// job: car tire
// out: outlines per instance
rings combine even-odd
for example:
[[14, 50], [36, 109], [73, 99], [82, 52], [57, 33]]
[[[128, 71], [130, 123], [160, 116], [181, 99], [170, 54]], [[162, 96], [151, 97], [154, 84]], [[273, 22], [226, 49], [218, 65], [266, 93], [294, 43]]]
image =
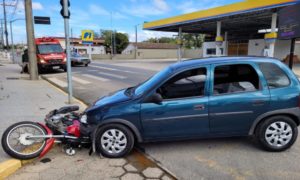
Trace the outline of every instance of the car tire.
[[298, 131], [297, 124], [290, 118], [286, 116], [274, 116], [269, 118], [268, 118], [259, 124], [257, 128], [255, 133], [256, 139], [258, 142], [265, 150], [273, 152], [278, 152], [283, 151], [289, 148], [293, 145], [296, 140], [298, 135]]
[[85, 67], [89, 66], [87, 65], [89, 64], [85, 64]]
[[134, 145], [134, 136], [130, 129], [120, 124], [108, 124], [99, 128], [97, 132], [96, 139], [96, 150], [105, 157], [110, 158], [118, 158], [123, 157], [129, 153], [130, 153]]

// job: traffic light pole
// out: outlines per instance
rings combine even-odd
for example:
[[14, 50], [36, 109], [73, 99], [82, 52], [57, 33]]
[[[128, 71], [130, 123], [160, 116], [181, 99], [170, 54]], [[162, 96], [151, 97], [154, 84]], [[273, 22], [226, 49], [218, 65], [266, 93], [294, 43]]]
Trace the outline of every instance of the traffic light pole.
[[[70, 47], [69, 30], [69, 17], [64, 17], [64, 21], [65, 35], [65, 44], [66, 48], [67, 64], [67, 71], [68, 89], [68, 103], [71, 104], [72, 102], [73, 93], [72, 90], [72, 73], [71, 69], [70, 52]], [[69, 14], [68, 9], [68, 0], [63, 0], [64, 7], [63, 8], [63, 12], [65, 15]]]

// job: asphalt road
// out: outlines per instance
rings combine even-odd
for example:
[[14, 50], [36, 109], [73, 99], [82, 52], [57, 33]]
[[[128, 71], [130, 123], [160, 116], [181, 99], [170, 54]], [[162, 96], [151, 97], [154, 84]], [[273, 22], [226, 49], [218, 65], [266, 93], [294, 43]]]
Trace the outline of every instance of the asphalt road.
[[[262, 179], [266, 180], [270, 179], [300, 179], [300, 144], [298, 139], [292, 148], [284, 152], [278, 153], [270, 153], [262, 150], [249, 138], [224, 138], [220, 139], [213, 139], [173, 142], [143, 144], [140, 146], [146, 150], [144, 151], [176, 175], [180, 179], [234, 179], [238, 180], [249, 179]], [[93, 103], [96, 99], [113, 91], [135, 85], [147, 79], [157, 71], [171, 62], [150, 62], [136, 63], [131, 61], [113, 62], [103, 62], [99, 61], [93, 63], [88, 67], [73, 67], [73, 73], [74, 95], [87, 103]], [[55, 73], [43, 75], [59, 86], [66, 88], [66, 73]]]

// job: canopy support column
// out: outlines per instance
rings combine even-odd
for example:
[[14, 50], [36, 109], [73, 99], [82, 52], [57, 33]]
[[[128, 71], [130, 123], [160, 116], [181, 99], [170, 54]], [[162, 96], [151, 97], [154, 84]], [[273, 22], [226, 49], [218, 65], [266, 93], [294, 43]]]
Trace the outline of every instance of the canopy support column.
[[182, 61], [182, 29], [183, 28], [179, 27], [178, 36], [178, 40], [177, 45], [178, 43], [178, 52], [177, 53], [178, 57], [178, 61]]
[[222, 55], [221, 46], [222, 46], [221, 42], [223, 42], [223, 39], [221, 37], [221, 21], [217, 21], [217, 32], [216, 43], [217, 41], [216, 48], [216, 56], [220, 56]]
[[225, 38], [224, 36], [225, 42], [224, 55], [228, 56], [228, 33], [226, 30], [225, 34]]
[[[272, 16], [271, 29], [271, 33], [276, 33], [277, 19], [277, 13], [273, 13]], [[269, 46], [269, 55], [270, 57], [274, 57], [275, 41], [274, 39], [274, 43], [273, 41]]]

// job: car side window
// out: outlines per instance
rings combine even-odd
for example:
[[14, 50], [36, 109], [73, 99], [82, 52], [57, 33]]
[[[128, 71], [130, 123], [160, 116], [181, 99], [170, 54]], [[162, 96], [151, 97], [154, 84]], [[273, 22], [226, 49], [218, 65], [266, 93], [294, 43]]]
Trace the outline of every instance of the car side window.
[[197, 69], [188, 70], [180, 73], [176, 75], [163, 84], [160, 88], [157, 89], [157, 93], [161, 94], [162, 98], [165, 99], [185, 98], [189, 97], [198, 96], [202, 96], [204, 95], [205, 87], [205, 83], [207, 76], [207, 72], [206, 68], [195, 68]]
[[290, 80], [283, 70], [277, 65], [272, 63], [259, 63], [260, 70], [261, 70], [267, 82], [268, 86], [270, 89], [284, 87], [289, 86], [290, 82]]
[[253, 67], [251, 65], [247, 64], [235, 64], [233, 65], [224, 65], [216, 66], [214, 72], [214, 80], [213, 93], [214, 95], [223, 94], [242, 92], [244, 92], [255, 91], [259, 89], [259, 77], [257, 73]]

